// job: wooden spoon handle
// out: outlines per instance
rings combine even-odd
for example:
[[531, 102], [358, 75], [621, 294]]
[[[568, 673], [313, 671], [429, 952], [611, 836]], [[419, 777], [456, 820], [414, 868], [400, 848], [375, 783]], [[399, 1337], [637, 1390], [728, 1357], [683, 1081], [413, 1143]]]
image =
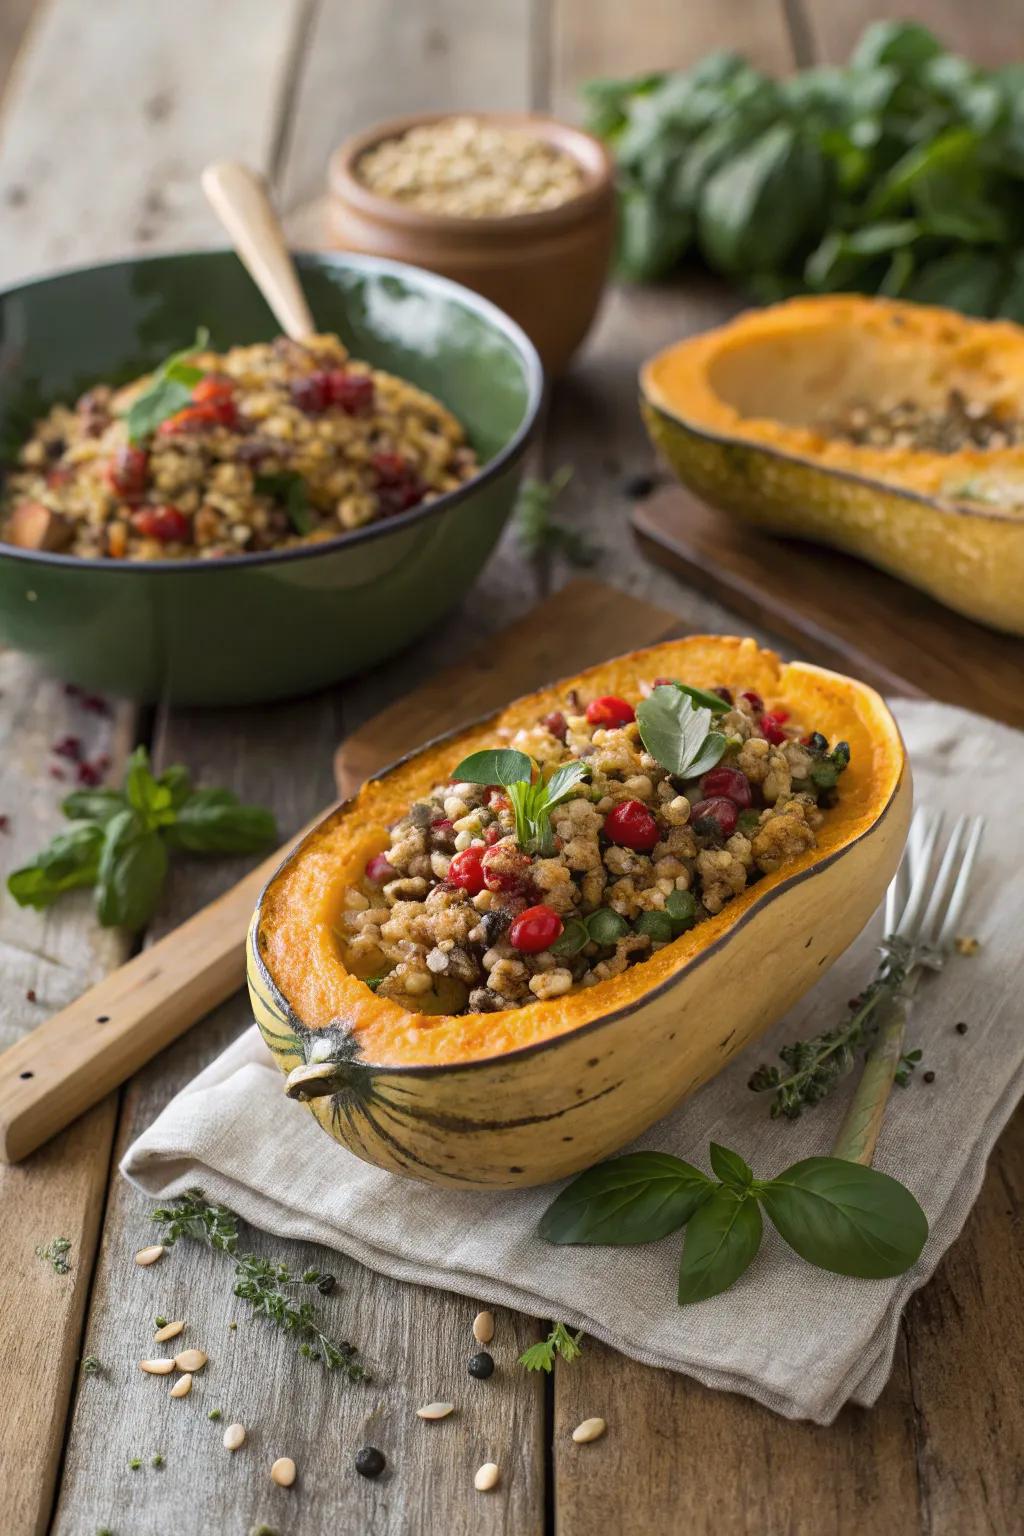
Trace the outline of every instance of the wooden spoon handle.
[[263, 181], [245, 166], [234, 161], [218, 161], [207, 166], [200, 177], [204, 192], [226, 230], [238, 255], [263, 295], [285, 334], [298, 342], [314, 334], [315, 326], [279, 222], [269, 200]]
[[145, 949], [0, 1055], [0, 1160], [19, 1161], [101, 1099], [243, 984], [245, 971], [245, 934], [262, 887], [288, 851], [283, 849], [270, 856], [239, 883], [159, 941]]

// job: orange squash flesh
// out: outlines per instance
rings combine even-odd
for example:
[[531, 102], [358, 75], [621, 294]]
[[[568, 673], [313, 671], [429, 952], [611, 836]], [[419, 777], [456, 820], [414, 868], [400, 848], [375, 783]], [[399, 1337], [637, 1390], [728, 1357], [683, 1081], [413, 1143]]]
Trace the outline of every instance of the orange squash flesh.
[[[869, 689], [839, 675], [799, 663], [786, 665], [750, 640], [695, 635], [615, 660], [513, 703], [500, 714], [429, 747], [364, 786], [356, 797], [330, 815], [292, 854], [265, 891], [256, 918], [257, 950], [268, 980], [307, 1031], [344, 1028], [363, 1061], [383, 1066], [456, 1065], [496, 1058], [564, 1034], [634, 1004], [718, 940], [773, 889], [794, 879], [867, 833], [895, 795], [906, 765], [897, 729], [882, 701]], [[728, 903], [723, 911], [616, 978], [556, 999], [494, 1013], [444, 1016], [412, 1014], [390, 999], [378, 997], [345, 969], [336, 930], [346, 890], [359, 879], [367, 858], [388, 845], [388, 827], [417, 799], [445, 780], [462, 756], [495, 744], [563, 702], [568, 688], [576, 687], [584, 700], [608, 692], [638, 699], [642, 685], [665, 673], [700, 687], [754, 688], [770, 708], [787, 708], [795, 725], [850, 742], [851, 765], [840, 781], [839, 801], [818, 831], [818, 846]]]

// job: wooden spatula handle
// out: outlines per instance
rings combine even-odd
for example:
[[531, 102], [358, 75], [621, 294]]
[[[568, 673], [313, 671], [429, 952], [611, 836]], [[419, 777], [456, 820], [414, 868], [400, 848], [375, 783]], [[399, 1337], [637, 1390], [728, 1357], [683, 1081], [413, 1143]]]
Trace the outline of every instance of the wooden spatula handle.
[[237, 885], [159, 941], [145, 949], [0, 1055], [0, 1160], [13, 1163], [26, 1156], [102, 1098], [244, 983], [246, 931], [262, 886], [277, 867], [287, 850], [283, 849], [268, 858]]
[[280, 225], [261, 179], [240, 162], [219, 161], [206, 166], [201, 179], [204, 192], [229, 235], [237, 253], [260, 290], [285, 333], [294, 340], [301, 341], [313, 334], [315, 326]]

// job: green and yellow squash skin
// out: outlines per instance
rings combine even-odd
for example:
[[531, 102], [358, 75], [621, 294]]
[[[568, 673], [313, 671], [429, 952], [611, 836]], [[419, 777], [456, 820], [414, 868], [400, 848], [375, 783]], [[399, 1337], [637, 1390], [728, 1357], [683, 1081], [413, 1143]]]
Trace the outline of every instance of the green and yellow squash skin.
[[[435, 742], [372, 779], [300, 841], [265, 888], [252, 921], [247, 948], [248, 980], [256, 1020], [296, 1099], [302, 1099], [328, 1133], [367, 1162], [409, 1177], [464, 1188], [529, 1186], [571, 1174], [622, 1147], [720, 1069], [813, 985], [868, 921], [896, 868], [906, 835], [911, 803], [910, 775], [898, 729], [879, 695], [858, 682], [800, 662], [786, 665], [748, 639], [695, 636], [622, 657], [515, 702], [499, 714]], [[557, 999], [489, 1014], [419, 1016], [378, 995], [346, 971], [335, 929], [346, 890], [372, 854], [387, 846], [387, 829], [411, 803], [445, 779], [462, 756], [495, 742], [497, 730], [532, 724], [576, 686], [584, 696], [639, 693], [641, 682], [672, 675], [699, 686], [754, 687], [772, 708], [787, 707], [795, 722], [851, 742], [852, 761], [814, 849], [754, 886], [712, 917], [624, 974]]]
[[940, 308], [846, 295], [803, 298], [743, 314], [724, 326], [681, 342], [651, 358], [641, 370], [641, 408], [650, 435], [681, 481], [710, 504], [774, 533], [816, 540], [850, 552], [917, 586], [949, 607], [996, 629], [1024, 635], [1024, 446], [977, 448], [949, 453], [855, 444], [829, 434], [828, 423], [853, 404], [887, 407], [909, 399], [940, 410], [952, 390], [1012, 419], [1024, 416], [1024, 329], [1009, 322], [980, 322]]

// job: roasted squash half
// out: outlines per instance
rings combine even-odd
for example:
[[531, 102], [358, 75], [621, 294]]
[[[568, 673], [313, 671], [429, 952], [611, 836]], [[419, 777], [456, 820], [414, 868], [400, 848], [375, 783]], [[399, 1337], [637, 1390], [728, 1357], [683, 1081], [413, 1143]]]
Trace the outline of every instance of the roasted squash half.
[[906, 403], [939, 414], [950, 397], [994, 419], [1019, 424], [1024, 416], [1024, 329], [1008, 322], [982, 322], [939, 308], [846, 295], [798, 299], [742, 315], [722, 327], [683, 341], [648, 360], [641, 372], [642, 409], [649, 431], [682, 482], [712, 504], [777, 533], [819, 540], [851, 552], [916, 585], [958, 612], [1010, 633], [1024, 634], [1024, 448], [1011, 431], [1008, 445], [940, 451], [846, 441], [831, 427], [852, 406], [886, 410]]
[[[325, 1129], [358, 1156], [383, 1168], [427, 1181], [473, 1188], [538, 1184], [576, 1171], [621, 1147], [712, 1075], [773, 1022], [818, 979], [868, 921], [899, 861], [910, 814], [910, 775], [898, 729], [883, 701], [867, 686], [813, 666], [781, 661], [749, 639], [696, 636], [622, 657], [509, 705], [502, 713], [436, 741], [380, 774], [325, 818], [292, 852], [266, 886], [254, 915], [248, 943], [248, 980], [257, 1023], [287, 1079], [288, 1094], [304, 1100]], [[641, 683], [663, 673], [703, 686], [753, 687], [774, 707], [851, 744], [851, 764], [814, 850], [761, 881], [706, 921], [620, 976], [563, 997], [501, 1012], [447, 1016], [419, 1016], [376, 994], [345, 970], [335, 929], [346, 888], [387, 841], [388, 826], [472, 751], [494, 744], [497, 729], [531, 724], [575, 685], [585, 694], [638, 694]]]

